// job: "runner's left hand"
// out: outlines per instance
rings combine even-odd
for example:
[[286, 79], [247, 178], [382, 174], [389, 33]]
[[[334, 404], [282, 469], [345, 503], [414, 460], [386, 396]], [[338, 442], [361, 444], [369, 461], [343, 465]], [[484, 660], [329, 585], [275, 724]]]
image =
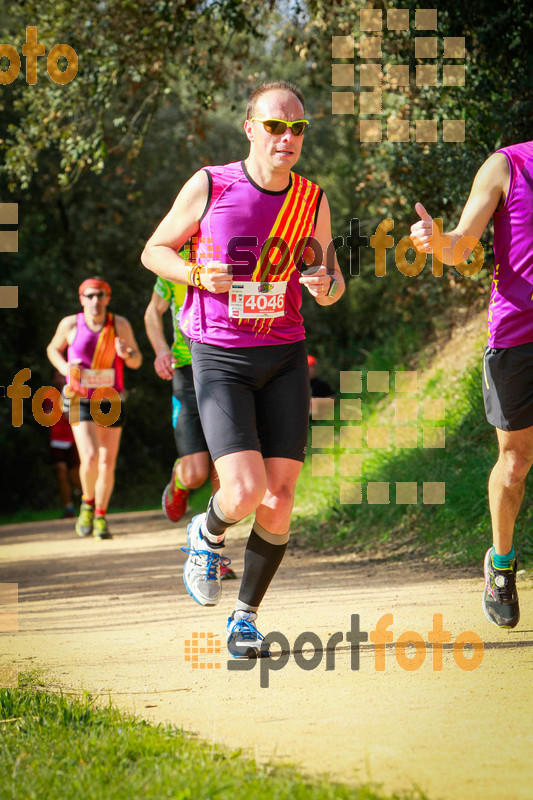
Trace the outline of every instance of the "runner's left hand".
[[117, 355], [124, 360], [131, 356], [133, 352], [131, 348], [127, 344], [126, 340], [116, 335], [115, 340], [115, 347]]
[[300, 277], [300, 283], [304, 285], [307, 288], [311, 295], [317, 298], [321, 297], [325, 297], [330, 287], [331, 281], [326, 267], [323, 265], [318, 268], [313, 267], [309, 272], [313, 270], [312, 274], [307, 275], [305, 270]]

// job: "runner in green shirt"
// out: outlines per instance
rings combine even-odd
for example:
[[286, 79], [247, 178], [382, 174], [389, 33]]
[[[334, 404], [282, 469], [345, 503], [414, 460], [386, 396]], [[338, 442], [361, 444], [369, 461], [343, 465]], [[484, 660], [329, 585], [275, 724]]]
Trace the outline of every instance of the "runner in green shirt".
[[[172, 421], [178, 457], [175, 462], [169, 483], [165, 488], [162, 499], [162, 509], [171, 522], [178, 522], [185, 512], [190, 490], [200, 487], [210, 475], [211, 463], [198, 412], [192, 374], [191, 359], [189, 349], [179, 329], [179, 313], [188, 287], [158, 277], [148, 306], [145, 313], [145, 324], [148, 336], [155, 353], [154, 368], [159, 377], [165, 380], [172, 380], [173, 393], [172, 400]], [[162, 316], [170, 308], [172, 316], [174, 339], [170, 349], [163, 330]], [[231, 568], [225, 567], [221, 576], [226, 579], [236, 577]], [[214, 468], [212, 480], [217, 481]]]

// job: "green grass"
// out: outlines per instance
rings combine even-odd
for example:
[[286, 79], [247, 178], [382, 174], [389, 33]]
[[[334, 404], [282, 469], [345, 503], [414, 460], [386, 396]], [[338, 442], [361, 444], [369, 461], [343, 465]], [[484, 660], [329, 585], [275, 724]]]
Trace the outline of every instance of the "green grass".
[[19, 689], [0, 689], [0, 797], [4, 800], [23, 800], [53, 798], [60, 800], [129, 800], [141, 798], [173, 798], [177, 800], [237, 800], [242, 797], [257, 800], [384, 800], [398, 799], [423, 800], [424, 796], [418, 792], [387, 796], [370, 786], [354, 787], [333, 783], [326, 779], [311, 779], [299, 774], [289, 767], [261, 766], [241, 754], [204, 743], [171, 726], [154, 725], [120, 712], [111, 705], [99, 708], [88, 694], [78, 699], [41, 690], [32, 679], [19, 680]]
[[0, 525], [23, 524], [21, 523], [52, 520], [56, 520], [61, 518], [63, 510], [58, 507], [57, 509], [47, 509], [40, 511], [35, 511], [24, 509], [12, 513], [0, 515]]

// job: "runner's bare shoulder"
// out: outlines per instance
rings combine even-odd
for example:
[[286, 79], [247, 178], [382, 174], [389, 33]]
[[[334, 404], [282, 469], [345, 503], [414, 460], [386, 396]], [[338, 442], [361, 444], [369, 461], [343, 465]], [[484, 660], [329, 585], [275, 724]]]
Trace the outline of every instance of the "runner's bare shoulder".
[[127, 328], [131, 328], [129, 321], [123, 316], [116, 314], [114, 316], [114, 322], [116, 330]]
[[62, 334], [67, 338], [71, 332], [75, 330], [77, 326], [77, 314], [73, 314], [63, 318], [60, 322], [58, 326], [56, 334]]

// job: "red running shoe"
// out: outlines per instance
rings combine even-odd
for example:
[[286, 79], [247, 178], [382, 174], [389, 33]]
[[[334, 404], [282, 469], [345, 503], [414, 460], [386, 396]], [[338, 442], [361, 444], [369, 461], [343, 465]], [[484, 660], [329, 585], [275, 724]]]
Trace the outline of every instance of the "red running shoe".
[[228, 566], [221, 566], [220, 569], [221, 580], [225, 580], [236, 579], [236, 575], [234, 571]]
[[176, 485], [176, 476], [179, 459], [175, 462], [171, 477], [170, 483], [166, 487], [163, 493], [162, 500], [162, 508], [165, 515], [171, 522], [178, 522], [185, 513], [187, 506], [189, 491]]

